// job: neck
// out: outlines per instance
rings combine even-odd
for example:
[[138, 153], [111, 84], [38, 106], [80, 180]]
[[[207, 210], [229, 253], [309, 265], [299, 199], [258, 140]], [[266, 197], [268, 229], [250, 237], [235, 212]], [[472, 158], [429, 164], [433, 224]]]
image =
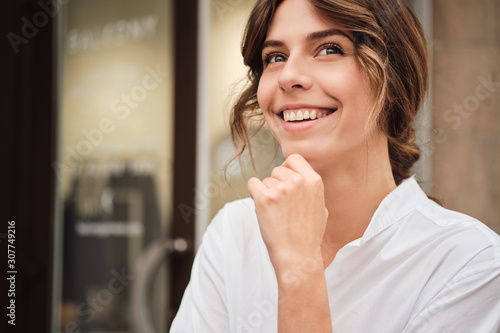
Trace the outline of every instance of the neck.
[[325, 203], [329, 213], [327, 226], [323, 240], [323, 250], [325, 258], [325, 264], [329, 264], [339, 249], [350, 242], [361, 237], [365, 231], [373, 215], [381, 202], [396, 186], [392, 173], [387, 146], [385, 138], [381, 143], [364, 147], [362, 154], [356, 154], [356, 158], [352, 158], [350, 163], [334, 164], [333, 168], [320, 172], [324, 183], [325, 193]]

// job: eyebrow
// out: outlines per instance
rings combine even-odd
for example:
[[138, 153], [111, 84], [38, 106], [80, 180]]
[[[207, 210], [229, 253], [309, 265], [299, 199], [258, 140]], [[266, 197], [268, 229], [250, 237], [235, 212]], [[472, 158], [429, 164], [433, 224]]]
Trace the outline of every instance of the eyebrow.
[[330, 30], [326, 30], [310, 33], [305, 39], [309, 41], [319, 39], [329, 36], [337, 35], [341, 35], [347, 38], [352, 42], [353, 42], [352, 38], [345, 32], [343, 30], [335, 29], [328, 29]]
[[[327, 29], [329, 30], [324, 30], [310, 33], [306, 36], [306, 40], [309, 41], [315, 40], [330, 36], [339, 35], [343, 36], [347, 38], [352, 42], [353, 42], [352, 38], [345, 32], [341, 30], [337, 29]], [[282, 46], [285, 44], [283, 42], [276, 40], [268, 40], [263, 43], [262, 48], [263, 49], [267, 47], [277, 47]]]

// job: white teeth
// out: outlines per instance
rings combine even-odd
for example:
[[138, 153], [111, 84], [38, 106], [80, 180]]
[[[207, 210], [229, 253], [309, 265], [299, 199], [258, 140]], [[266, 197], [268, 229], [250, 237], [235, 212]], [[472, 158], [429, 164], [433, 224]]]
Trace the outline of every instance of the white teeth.
[[310, 111], [308, 110], [287, 111], [283, 112], [283, 117], [284, 121], [289, 122], [306, 120], [311, 119], [311, 120], [318, 119], [322, 118], [327, 116], [328, 115], [322, 112], [318, 112], [314, 109]]
[[303, 114], [301, 110], [300, 109], [297, 113], [296, 118], [297, 121], [300, 121], [304, 119]]

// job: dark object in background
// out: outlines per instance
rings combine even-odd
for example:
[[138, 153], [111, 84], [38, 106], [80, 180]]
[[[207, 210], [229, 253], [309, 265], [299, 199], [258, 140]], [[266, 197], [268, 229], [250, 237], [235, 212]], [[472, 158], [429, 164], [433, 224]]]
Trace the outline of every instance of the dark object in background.
[[63, 327], [69, 322], [76, 324], [83, 331], [114, 330], [131, 331], [131, 326], [129, 312], [131, 300], [131, 287], [125, 286], [118, 292], [111, 293], [109, 285], [114, 276], [123, 272], [134, 276], [138, 258], [145, 248], [161, 234], [161, 220], [155, 183], [153, 177], [147, 173], [135, 173], [131, 167], [117, 168], [124, 171], [117, 173], [90, 172], [85, 167], [74, 177], [70, 196], [65, 202], [64, 226], [63, 303], [72, 317], [66, 318]]

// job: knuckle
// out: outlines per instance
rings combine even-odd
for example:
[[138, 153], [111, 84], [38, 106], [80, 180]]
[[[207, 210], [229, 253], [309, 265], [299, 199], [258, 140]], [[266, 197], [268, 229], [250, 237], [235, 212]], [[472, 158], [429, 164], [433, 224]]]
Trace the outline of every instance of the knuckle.
[[293, 160], [298, 160], [300, 157], [300, 155], [296, 153], [294, 153], [290, 155], [289, 158], [290, 160], [295, 161]]
[[272, 191], [266, 191], [261, 197], [261, 203], [265, 205], [271, 205], [276, 203], [277, 201], [278, 203], [278, 196], [276, 192], [271, 190]]
[[290, 191], [289, 187], [286, 183], [280, 182], [277, 186], [276, 191], [277, 189], [277, 192], [283, 195], [286, 195]]
[[272, 181], [271, 180], [270, 178], [265, 178], [262, 182], [264, 185], [269, 186], [270, 186]]
[[271, 173], [271, 176], [275, 178], [277, 178], [278, 174], [279, 176], [281, 166], [277, 166], [279, 167], [275, 167]]
[[304, 182], [304, 178], [303, 176], [299, 174], [295, 174], [292, 178], [291, 180], [293, 184], [293, 185], [298, 186], [299, 186]]
[[314, 186], [323, 186], [323, 182], [321, 176], [319, 174], [315, 173], [311, 176], [310, 180], [311, 182]]

